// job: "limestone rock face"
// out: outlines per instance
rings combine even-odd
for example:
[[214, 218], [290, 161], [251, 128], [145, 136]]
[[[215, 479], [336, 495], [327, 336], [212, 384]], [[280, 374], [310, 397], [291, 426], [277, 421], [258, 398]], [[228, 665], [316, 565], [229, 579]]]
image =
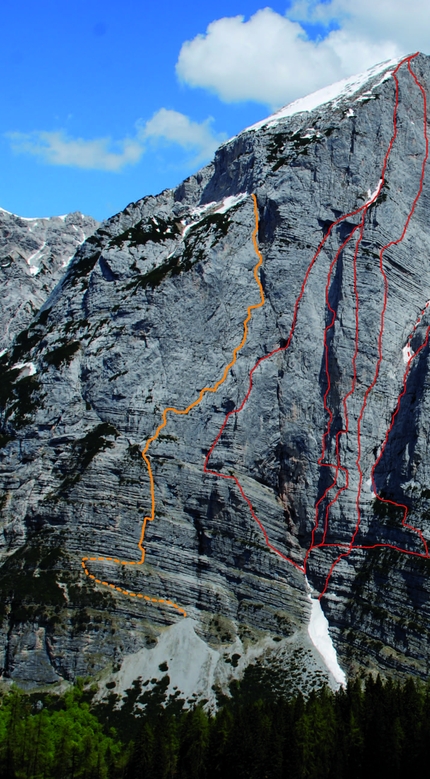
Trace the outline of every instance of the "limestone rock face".
[[[363, 667], [389, 673], [426, 675], [428, 665], [430, 502], [428, 331], [430, 324], [430, 238], [424, 95], [430, 93], [430, 58], [420, 54], [408, 61], [383, 65], [328, 95], [289, 108], [222, 145], [213, 163], [175, 189], [133, 203], [100, 226], [78, 249], [62, 278], [27, 329], [2, 358], [2, 440], [0, 476], [3, 491], [0, 583], [4, 677], [38, 685], [95, 673], [121, 688], [125, 678], [154, 673], [156, 656], [162, 673], [174, 663], [172, 625], [189, 618], [192, 626], [182, 631], [192, 664], [193, 647], [199, 647], [198, 668], [210, 668], [214, 687], [228, 677], [219, 664], [241, 670], [245, 661], [275, 662], [291, 669], [299, 656], [323, 678], [323, 664], [306, 635], [310, 608], [304, 572], [321, 601], [342, 666], [350, 674]], [[253, 238], [256, 197], [261, 268]]]
[[0, 208], [0, 280], [2, 291], [0, 303], [0, 351], [10, 346], [15, 336], [27, 327], [56, 284], [63, 275], [78, 246], [92, 234], [99, 223], [95, 220], [78, 212], [58, 217], [33, 219], [19, 217]]

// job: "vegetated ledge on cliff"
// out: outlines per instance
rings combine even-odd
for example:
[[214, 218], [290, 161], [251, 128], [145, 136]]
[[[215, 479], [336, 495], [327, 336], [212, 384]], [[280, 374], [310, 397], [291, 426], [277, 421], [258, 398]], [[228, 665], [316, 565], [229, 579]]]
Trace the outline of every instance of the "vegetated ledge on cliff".
[[[311, 608], [301, 570], [271, 551], [234, 482], [203, 473], [204, 460], [228, 413], [242, 404], [256, 360], [278, 349], [253, 372], [253, 388], [242, 411], [230, 418], [211, 456], [210, 469], [238, 479], [273, 547], [300, 567], [313, 541], [306, 572], [312, 586], [321, 593], [334, 560], [356, 535], [355, 547], [334, 569], [322, 603], [342, 667], [351, 675], [363, 667], [395, 674], [427, 674], [429, 598], [428, 567], [417, 532], [403, 526], [399, 512], [374, 498], [373, 472], [379, 494], [409, 507], [408, 523], [429, 538], [430, 480], [427, 450], [427, 319], [429, 190], [426, 178], [418, 193], [425, 150], [422, 86], [429, 93], [430, 59], [422, 54], [410, 60], [399, 67], [395, 138], [392, 117], [396, 102], [395, 63], [385, 64], [331, 92], [327, 102], [302, 103], [240, 134], [218, 150], [214, 162], [173, 190], [138, 201], [102, 224], [78, 249], [63, 277], [28, 328], [2, 358], [2, 565], [0, 575], [2, 613], [3, 677], [33, 687], [92, 674], [118, 692], [141, 675], [168, 673], [171, 686], [208, 698], [251, 661], [283, 668], [293, 687], [330, 678], [306, 633]], [[151, 509], [149, 478], [140, 450], [156, 430], [165, 407], [184, 409], [219, 379], [241, 339], [248, 306], [258, 304], [252, 192], [257, 197], [265, 305], [253, 312], [247, 339], [224, 383], [186, 416], [172, 415], [149, 451], [155, 487], [155, 519], [146, 526], [144, 566], [121, 566], [110, 560], [137, 561], [143, 519]], [[181, 605], [189, 615], [184, 621], [171, 606], [126, 596], [110, 586], [97, 585], [81, 572], [83, 555], [95, 578], [121, 589]], [[404, 350], [409, 342], [414, 355], [388, 444], [383, 445], [405, 376]], [[356, 464], [358, 448], [363, 479], [359, 496], [360, 524], [357, 529], [357, 493], [361, 484]], [[369, 393], [381, 344], [383, 352], [375, 385]], [[386, 296], [379, 251], [391, 241], [383, 256]], [[359, 302], [359, 336], [355, 339], [357, 298]], [[350, 394], [354, 363], [357, 381]], [[378, 336], [384, 310], [384, 333]]]

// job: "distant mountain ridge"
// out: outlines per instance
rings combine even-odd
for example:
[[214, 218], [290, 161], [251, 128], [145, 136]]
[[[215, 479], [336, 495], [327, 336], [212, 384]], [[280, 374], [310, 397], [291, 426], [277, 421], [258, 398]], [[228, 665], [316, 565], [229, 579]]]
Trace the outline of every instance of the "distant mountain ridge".
[[79, 245], [93, 234], [99, 223], [91, 217], [75, 212], [60, 217], [42, 218], [23, 218], [0, 208], [0, 280], [2, 291], [0, 303], [0, 351], [10, 346], [15, 336], [27, 327], [61, 277]]

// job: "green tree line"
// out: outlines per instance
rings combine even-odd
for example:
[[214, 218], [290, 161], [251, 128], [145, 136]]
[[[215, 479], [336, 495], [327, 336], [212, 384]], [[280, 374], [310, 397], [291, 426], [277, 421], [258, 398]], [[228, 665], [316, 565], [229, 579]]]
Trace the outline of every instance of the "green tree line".
[[279, 697], [261, 685], [250, 686], [246, 680], [231, 685], [231, 697], [225, 697], [217, 711], [210, 715], [201, 704], [187, 710], [177, 700], [164, 706], [150, 705], [138, 716], [130, 710], [115, 712], [115, 729], [99, 704], [93, 705], [81, 682], [61, 697], [45, 696], [38, 700], [15, 689], [2, 697], [0, 708], [0, 778], [11, 779], [397, 779], [416, 775], [428, 776], [430, 772], [430, 686], [410, 679], [402, 683], [370, 678], [350, 682], [347, 687], [334, 693], [326, 688], [313, 692], [306, 700], [300, 695], [293, 698]]

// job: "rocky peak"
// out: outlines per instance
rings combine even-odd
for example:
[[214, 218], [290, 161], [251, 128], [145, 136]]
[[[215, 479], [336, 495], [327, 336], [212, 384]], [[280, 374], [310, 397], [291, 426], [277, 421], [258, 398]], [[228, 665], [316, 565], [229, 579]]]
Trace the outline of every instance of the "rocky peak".
[[0, 305], [0, 322], [1, 328], [0, 351], [10, 346], [15, 336], [26, 328], [63, 274], [78, 247], [93, 233], [99, 223], [95, 220], [78, 212], [50, 218], [23, 218], [0, 208], [0, 277], [2, 288], [2, 295]]
[[251, 663], [277, 669], [290, 686], [334, 679], [310, 640], [307, 624], [314, 611], [306, 581], [320, 599], [342, 667], [350, 675], [363, 668], [426, 676], [428, 663], [430, 469], [428, 451], [428, 352], [430, 283], [428, 213], [426, 96], [430, 89], [430, 57], [412, 55], [298, 102], [222, 145], [211, 164], [176, 188], [138, 201], [102, 224], [79, 248], [41, 310], [2, 359], [2, 563], [0, 580], [4, 677], [30, 685], [59, 682], [90, 673], [119, 693], [140, 676], [143, 685], [168, 675], [165, 685], [208, 696]]

